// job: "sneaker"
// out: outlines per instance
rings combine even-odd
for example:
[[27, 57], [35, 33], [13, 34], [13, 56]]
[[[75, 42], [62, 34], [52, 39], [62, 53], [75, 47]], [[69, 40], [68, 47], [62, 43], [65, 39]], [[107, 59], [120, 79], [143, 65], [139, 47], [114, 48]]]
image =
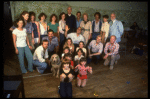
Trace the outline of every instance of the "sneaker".
[[113, 70], [113, 66], [110, 66], [110, 70]]
[[37, 68], [36, 66], [36, 70], [40, 73], [40, 72]]

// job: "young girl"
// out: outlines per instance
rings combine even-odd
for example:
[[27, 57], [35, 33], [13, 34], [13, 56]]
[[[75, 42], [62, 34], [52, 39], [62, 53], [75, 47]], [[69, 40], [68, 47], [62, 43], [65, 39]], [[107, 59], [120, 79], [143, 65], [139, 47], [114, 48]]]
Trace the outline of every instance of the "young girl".
[[71, 69], [74, 69], [74, 61], [72, 59], [72, 54], [68, 53], [64, 55], [64, 59], [62, 60], [67, 60], [71, 62]]
[[16, 27], [13, 31], [12, 33], [14, 46], [15, 47], [15, 51], [18, 57], [20, 66], [22, 73], [27, 73], [27, 70], [25, 69], [24, 62], [24, 55], [26, 56], [28, 63], [28, 70], [31, 72], [33, 72], [33, 64], [32, 66], [33, 57], [31, 52], [30, 49], [32, 49], [31, 45], [29, 43], [28, 36], [27, 38], [27, 33], [25, 28], [23, 28], [25, 24], [23, 19], [21, 18], [17, 19], [14, 23], [15, 23], [14, 26]]
[[80, 48], [83, 50], [85, 58], [86, 56], [87, 58], [87, 51], [85, 47], [84, 49], [84, 42], [82, 41], [79, 42], [79, 47], [76, 48], [76, 51]]
[[75, 65], [78, 65], [81, 58], [85, 56], [83, 56], [83, 51], [80, 47], [77, 51], [78, 56], [77, 54], [74, 59], [75, 63]]
[[70, 51], [69, 47], [65, 47], [61, 56], [61, 58], [62, 56], [61, 61], [64, 59], [64, 55], [68, 53], [70, 53]]
[[65, 60], [62, 62], [62, 68], [60, 70], [60, 82], [59, 93], [62, 99], [63, 98], [67, 98], [65, 97], [72, 98], [72, 82], [71, 82], [73, 78], [73, 70], [71, 68], [70, 62]]
[[109, 34], [109, 26], [110, 26], [108, 22], [109, 15], [108, 17], [108, 15], [104, 15], [103, 18], [104, 23], [102, 23], [101, 32], [100, 32], [102, 36], [102, 41], [103, 45], [104, 45]]
[[76, 73], [79, 69], [79, 74], [77, 76], [77, 87], [81, 87], [79, 86], [84, 87], [86, 85], [87, 79], [87, 71], [91, 73], [92, 75], [92, 67], [86, 66], [86, 58], [81, 58], [80, 60], [80, 64], [75, 67], [75, 71]]

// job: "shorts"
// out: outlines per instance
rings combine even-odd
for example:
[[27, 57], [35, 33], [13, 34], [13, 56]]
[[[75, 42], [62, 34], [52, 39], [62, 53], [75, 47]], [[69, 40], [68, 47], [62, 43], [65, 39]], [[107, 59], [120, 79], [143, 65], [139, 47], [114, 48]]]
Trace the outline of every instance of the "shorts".
[[82, 79], [87, 79], [87, 75], [82, 75], [79, 74], [76, 76], [80, 78], [78, 79], [84, 80]]

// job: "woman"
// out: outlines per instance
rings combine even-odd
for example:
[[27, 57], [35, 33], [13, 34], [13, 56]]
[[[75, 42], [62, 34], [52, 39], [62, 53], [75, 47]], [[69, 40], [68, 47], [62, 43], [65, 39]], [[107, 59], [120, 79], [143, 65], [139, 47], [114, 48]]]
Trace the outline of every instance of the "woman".
[[52, 14], [50, 17], [50, 23], [46, 24], [48, 25], [48, 30], [51, 29], [54, 31], [54, 36], [58, 37], [58, 41], [60, 41], [59, 34], [59, 24], [57, 22], [57, 18], [56, 14]]
[[70, 50], [73, 55], [74, 51], [74, 45], [71, 39], [72, 38], [68, 38], [65, 43], [63, 47], [64, 50], [65, 47], [69, 47]]
[[65, 34], [64, 36], [66, 23], [65, 19], [66, 15], [63, 11], [59, 16], [60, 21], [59, 22], [59, 29], [60, 43], [60, 50], [62, 50], [64, 44], [65, 38]]
[[40, 15], [38, 17], [40, 21], [39, 20], [40, 32], [40, 42], [42, 42], [42, 38], [46, 36], [47, 36], [47, 22], [44, 20], [48, 17], [47, 16], [45, 13], [40, 13]]
[[[33, 57], [31, 51], [29, 50], [33, 48], [32, 47], [29, 42], [27, 35], [26, 29], [24, 28], [23, 28], [25, 24], [23, 19], [21, 18], [20, 18], [16, 20], [14, 26], [16, 27], [13, 31], [12, 33], [14, 46], [15, 48], [15, 52], [18, 56], [19, 61], [20, 65], [20, 66], [22, 73], [28, 73], [26, 69], [25, 70], [24, 61], [24, 55], [26, 56], [28, 63], [28, 70], [31, 72], [33, 72], [33, 64], [32, 66]], [[27, 41], [27, 45], [26, 43]]]
[[[32, 47], [31, 51], [32, 50], [33, 52], [34, 48], [34, 35], [33, 30], [32, 23], [28, 21], [29, 15], [30, 14], [26, 11], [24, 11], [20, 14], [20, 18], [25, 19], [23, 20], [25, 23], [25, 27], [23, 28], [26, 28], [27, 34], [27, 36], [29, 40], [29, 42]], [[13, 26], [9, 29], [12, 31], [17, 27]]]
[[82, 41], [79, 42], [79, 47], [76, 48], [76, 51], [80, 48], [83, 50], [85, 58], [86, 56], [87, 58], [87, 51], [85, 47], [84, 49], [84, 42]]
[[89, 40], [90, 40], [92, 35], [91, 36], [92, 30], [92, 25], [91, 21], [88, 20], [88, 15], [89, 14], [85, 13], [83, 15], [83, 21], [81, 21], [80, 26], [82, 29], [82, 35], [84, 36], [85, 40], [85, 44], [86, 46]]
[[39, 24], [36, 20], [35, 22], [35, 13], [33, 12], [29, 12], [29, 21], [32, 22], [32, 25], [34, 29], [33, 31], [34, 35], [34, 39], [35, 45], [34, 43], [35, 49], [39, 46], [40, 42], [40, 35]]

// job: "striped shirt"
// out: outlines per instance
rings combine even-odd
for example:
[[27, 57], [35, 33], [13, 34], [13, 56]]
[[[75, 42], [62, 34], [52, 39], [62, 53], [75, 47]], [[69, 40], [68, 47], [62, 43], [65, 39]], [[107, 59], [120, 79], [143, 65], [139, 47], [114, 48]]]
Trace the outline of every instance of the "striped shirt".
[[119, 46], [120, 45], [116, 42], [115, 41], [113, 45], [110, 44], [110, 42], [107, 42], [104, 49], [104, 53], [107, 54], [108, 52], [107, 53], [108, 49], [111, 53], [107, 55], [111, 55], [118, 54]]
[[96, 44], [96, 40], [92, 40], [89, 45], [88, 48], [89, 49], [93, 48], [92, 49], [92, 52], [96, 53], [100, 52], [98, 53], [102, 53], [103, 48], [103, 44], [100, 42], [97, 46]]

